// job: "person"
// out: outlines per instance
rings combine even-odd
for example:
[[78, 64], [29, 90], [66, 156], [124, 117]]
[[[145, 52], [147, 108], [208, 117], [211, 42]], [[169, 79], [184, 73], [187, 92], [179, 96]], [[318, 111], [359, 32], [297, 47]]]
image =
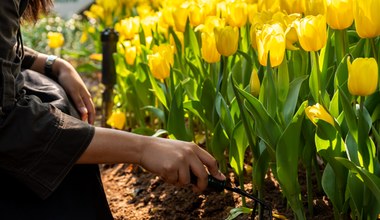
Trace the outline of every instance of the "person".
[[23, 45], [20, 27], [23, 20], [37, 20], [39, 12], [47, 12], [54, 2], [50, 0], [8, 0], [0, 2], [0, 177], [0, 219], [82, 219], [112, 219], [112, 214], [109, 208], [101, 182], [98, 164], [107, 163], [131, 163], [140, 165], [149, 171], [162, 177], [166, 182], [180, 186], [189, 185], [192, 172], [197, 178], [197, 182], [193, 186], [194, 191], [203, 191], [207, 186], [207, 178], [209, 174], [220, 180], [226, 178], [218, 169], [216, 160], [207, 152], [194, 143], [139, 135], [128, 132], [94, 126], [95, 114], [94, 105], [84, 83], [72, 65], [61, 58], [56, 58], [35, 51]]

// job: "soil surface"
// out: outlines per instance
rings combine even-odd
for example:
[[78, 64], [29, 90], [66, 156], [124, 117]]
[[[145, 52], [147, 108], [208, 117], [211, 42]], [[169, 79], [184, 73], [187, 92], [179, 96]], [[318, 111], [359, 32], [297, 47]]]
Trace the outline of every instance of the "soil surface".
[[[113, 165], [103, 165], [100, 167], [104, 186], [109, 204], [115, 220], [133, 219], [134, 220], [151, 220], [155, 219], [160, 220], [187, 220], [198, 219], [221, 220], [228, 218], [230, 211], [235, 208], [242, 207], [242, 197], [238, 194], [226, 191], [220, 192], [213, 190], [207, 190], [201, 194], [192, 193], [191, 186], [187, 187], [177, 187], [166, 183], [157, 176], [145, 171], [137, 166], [125, 164], [117, 164]], [[264, 197], [264, 201], [272, 206], [273, 219], [295, 219], [292, 212], [281, 192], [281, 189], [277, 181], [269, 171], [265, 180]], [[334, 218], [331, 204], [323, 192], [323, 190], [313, 189], [313, 213], [312, 217], [306, 210], [307, 219], [329, 220]], [[100, 73], [91, 77], [87, 76], [83, 77], [86, 84], [92, 95], [97, 108], [97, 112], [100, 113], [101, 98]], [[299, 174], [299, 181], [301, 186], [304, 205], [304, 209], [307, 210], [307, 199], [306, 180], [304, 172], [301, 170]], [[251, 174], [246, 173], [244, 186], [247, 193], [252, 193]], [[235, 187], [239, 185], [235, 179], [234, 173], [231, 170], [226, 174], [229, 185]], [[253, 219], [259, 219], [259, 217], [251, 216], [251, 214], [241, 214], [236, 219], [240, 220]], [[254, 206], [254, 202], [247, 198], [247, 207], [251, 208]], [[102, 116], [98, 114], [95, 125], [100, 125]], [[263, 219], [269, 219], [268, 211], [265, 210]], [[313, 179], [313, 186], [316, 186], [316, 181]]]
[[[229, 215], [232, 208], [242, 207], [242, 200], [240, 195], [226, 191], [220, 192], [213, 190], [207, 190], [201, 194], [194, 194], [190, 187], [177, 187], [166, 183], [158, 177], [136, 166], [123, 164], [111, 165], [101, 167], [103, 181], [109, 204], [116, 220], [129, 219], [165, 219], [213, 219], [217, 220], [222, 219], [226, 219]], [[264, 198], [265, 202], [271, 204], [273, 211], [273, 219], [294, 219], [293, 213], [283, 197], [278, 183], [269, 172], [265, 181], [265, 193]], [[333, 219], [332, 206], [324, 194], [315, 189], [314, 193], [313, 216], [311, 216], [307, 212], [307, 219]], [[259, 219], [258, 216], [253, 217], [249, 214], [241, 214], [236, 219], [244, 220], [247, 219]], [[306, 201], [306, 188], [301, 174], [300, 181], [304, 197]], [[235, 178], [232, 171], [227, 177], [231, 185], [234, 186]], [[249, 182], [244, 184], [247, 193], [252, 191], [252, 186]], [[252, 209], [254, 202], [247, 198], [247, 206]], [[269, 219], [268, 211], [265, 211], [263, 219]], [[305, 210], [307, 210], [307, 204], [305, 200]]]

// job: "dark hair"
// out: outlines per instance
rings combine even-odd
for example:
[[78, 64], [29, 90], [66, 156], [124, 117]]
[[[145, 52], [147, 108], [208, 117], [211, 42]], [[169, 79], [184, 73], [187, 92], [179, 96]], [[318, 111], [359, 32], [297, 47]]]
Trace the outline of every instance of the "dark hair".
[[38, 16], [42, 13], [43, 14], [47, 14], [50, 10], [53, 5], [53, 4], [52, 0], [31, 0], [27, 1], [29, 2], [22, 16], [24, 20], [36, 22], [38, 20]]

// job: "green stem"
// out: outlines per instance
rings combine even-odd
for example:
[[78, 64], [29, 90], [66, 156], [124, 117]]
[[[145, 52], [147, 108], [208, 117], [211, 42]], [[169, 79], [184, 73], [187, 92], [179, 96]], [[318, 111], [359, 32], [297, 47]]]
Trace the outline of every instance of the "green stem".
[[307, 165], [306, 169], [306, 173], [307, 191], [307, 197], [308, 203], [309, 217], [313, 217], [313, 188], [311, 174], [311, 163]]
[[378, 59], [378, 56], [377, 49], [375, 45], [374, 38], [372, 38], [369, 40], [371, 45], [373, 55], [377, 62]]

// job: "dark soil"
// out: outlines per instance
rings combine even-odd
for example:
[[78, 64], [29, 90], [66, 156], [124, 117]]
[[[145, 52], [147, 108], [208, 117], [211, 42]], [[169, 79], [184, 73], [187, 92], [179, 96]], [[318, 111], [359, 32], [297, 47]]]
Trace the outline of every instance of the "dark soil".
[[[192, 192], [191, 187], [185, 187], [181, 188], [165, 183], [158, 177], [150, 173], [144, 171], [137, 166], [118, 164], [119, 165], [105, 166], [102, 167], [102, 177], [107, 196], [113, 215], [116, 220], [127, 219], [208, 219], [225, 219], [229, 216], [230, 210], [237, 207], [241, 207], [242, 203], [241, 196], [227, 191], [219, 192], [208, 190], [199, 195]], [[283, 197], [278, 183], [269, 172], [266, 178], [265, 183], [265, 190], [264, 200], [272, 205], [274, 215], [274, 219], [294, 219], [293, 213]], [[314, 194], [313, 208], [314, 216], [307, 216], [307, 219], [333, 219], [332, 207], [324, 194], [315, 189]], [[249, 214], [242, 214], [237, 219], [243, 220], [248, 219], [253, 219]], [[251, 192], [252, 186], [250, 183], [244, 183], [246, 191]], [[230, 172], [228, 178], [234, 186], [234, 174]], [[247, 206], [252, 207], [254, 202], [247, 198]], [[268, 219], [267, 211], [263, 219]], [[303, 193], [305, 201], [306, 200], [306, 193]], [[305, 211], [307, 208], [307, 203], [305, 202]], [[303, 192], [307, 188], [303, 186]]]

